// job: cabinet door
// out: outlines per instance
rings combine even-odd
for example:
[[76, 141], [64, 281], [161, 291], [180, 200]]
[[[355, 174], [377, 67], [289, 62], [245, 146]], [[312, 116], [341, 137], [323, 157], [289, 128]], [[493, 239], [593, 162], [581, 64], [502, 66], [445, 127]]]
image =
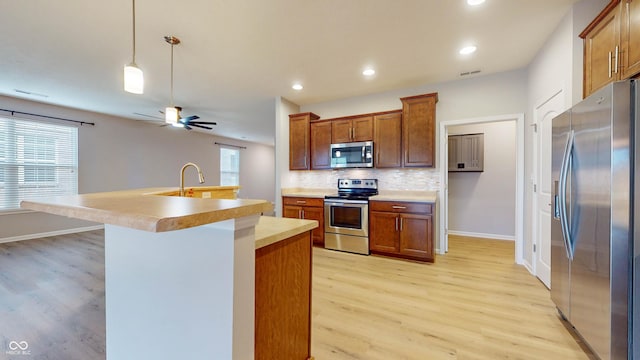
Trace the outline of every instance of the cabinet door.
[[403, 167], [435, 167], [435, 106], [437, 99], [437, 94], [427, 94], [402, 99], [403, 107], [402, 121], [403, 125], [402, 137], [403, 147]]
[[620, 9], [618, 6], [600, 20], [600, 22], [584, 37], [584, 98], [593, 92], [611, 82], [618, 79], [615, 66], [616, 59], [616, 47], [620, 52], [619, 43], [620, 35], [619, 31], [620, 25]]
[[352, 124], [351, 120], [347, 119], [343, 120], [335, 120], [331, 121], [331, 139], [332, 143], [343, 143], [352, 142], [351, 138]]
[[402, 117], [401, 113], [395, 113], [391, 114], [379, 115], [374, 117], [374, 144], [375, 168], [398, 168], [402, 166], [402, 140], [401, 136], [402, 130]]
[[399, 218], [397, 214], [382, 212], [369, 212], [370, 238], [370, 251], [381, 253], [396, 254], [399, 252], [398, 229]]
[[430, 261], [434, 261], [434, 253], [432, 233], [432, 215], [404, 214], [400, 214], [400, 241], [399, 252], [408, 257]]
[[357, 142], [368, 141], [373, 141], [373, 116], [365, 116], [367, 117], [357, 118], [352, 120], [352, 140]]
[[309, 159], [309, 137], [310, 125], [308, 116], [301, 115], [299, 116], [294, 116], [290, 117], [289, 130], [289, 156], [290, 170], [305, 170], [309, 169], [310, 162]]
[[310, 125], [311, 136], [310, 141], [311, 169], [326, 169], [330, 168], [330, 153], [331, 135], [332, 127], [331, 122], [325, 121], [321, 122], [312, 122]]
[[288, 218], [292, 218], [297, 219], [301, 218], [302, 212], [302, 207], [298, 206], [285, 205], [284, 207], [283, 205], [283, 217]]
[[623, 6], [623, 14], [621, 18], [621, 33], [622, 51], [620, 55], [622, 59], [621, 75], [621, 79], [629, 78], [640, 73], [640, 0], [624, 0], [621, 6]]
[[313, 245], [324, 246], [324, 231], [325, 233], [324, 224], [324, 209], [319, 207], [303, 207], [303, 218], [311, 220], [317, 220], [319, 224], [318, 227], [312, 230], [312, 235]]

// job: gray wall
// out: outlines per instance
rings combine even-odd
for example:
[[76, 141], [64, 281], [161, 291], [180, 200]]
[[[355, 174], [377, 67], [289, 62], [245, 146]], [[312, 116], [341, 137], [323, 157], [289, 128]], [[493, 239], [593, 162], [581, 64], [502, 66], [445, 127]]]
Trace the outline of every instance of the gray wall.
[[448, 223], [449, 234], [454, 234], [510, 240], [515, 240], [516, 190], [516, 121], [506, 121], [469, 125], [451, 126], [448, 130], [450, 135], [461, 134], [484, 133], [484, 171], [464, 173], [460, 172], [449, 172]]
[[[179, 172], [183, 164], [192, 161], [201, 167], [205, 177], [205, 185], [219, 185], [219, 146], [214, 141], [248, 147], [240, 151], [241, 163], [240, 175], [241, 197], [266, 199], [274, 202], [275, 194], [274, 146], [246, 142], [170, 127], [162, 127], [138, 121], [108, 116], [100, 114], [0, 96], [0, 108], [60, 117], [96, 123], [96, 126], [79, 126], [79, 193], [87, 193], [160, 186], [170, 186], [175, 187], [179, 185]], [[52, 215], [32, 212], [0, 213], [0, 242], [54, 232], [64, 232], [74, 228], [97, 225], [95, 224]], [[199, 185], [194, 169], [187, 169], [185, 180], [187, 186]], [[1, 117], [9, 114], [0, 112]]]

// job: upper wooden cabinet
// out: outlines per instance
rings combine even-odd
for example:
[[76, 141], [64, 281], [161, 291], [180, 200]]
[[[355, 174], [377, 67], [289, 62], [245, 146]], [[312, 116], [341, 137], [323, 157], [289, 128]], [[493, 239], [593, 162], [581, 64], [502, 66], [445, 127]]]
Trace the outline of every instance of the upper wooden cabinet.
[[374, 116], [374, 156], [376, 168], [398, 168], [402, 166], [402, 111]]
[[621, 29], [622, 59], [622, 79], [633, 77], [640, 72], [640, 0], [625, 0], [622, 5]]
[[630, 78], [640, 73], [640, 0], [612, 0], [603, 10], [587, 27], [579, 36], [584, 39], [584, 63], [583, 86], [583, 96], [586, 97], [600, 88], [614, 81]]
[[403, 126], [402, 133], [403, 155], [403, 167], [435, 167], [435, 106], [438, 99], [437, 93], [430, 93], [416, 96], [401, 98], [403, 106], [402, 113], [402, 120]]
[[332, 125], [331, 121], [315, 121], [310, 123], [310, 129], [311, 133], [310, 142], [311, 169], [329, 169], [331, 160], [330, 157], [330, 152]]
[[369, 141], [373, 140], [373, 116], [362, 116], [360, 117], [354, 117], [334, 119], [331, 121], [332, 125], [331, 134], [332, 143], [343, 143], [365, 141]]
[[290, 170], [306, 170], [310, 169], [310, 121], [319, 119], [319, 116], [309, 112], [307, 113], [293, 114], [289, 115], [290, 119], [289, 128], [289, 158]]

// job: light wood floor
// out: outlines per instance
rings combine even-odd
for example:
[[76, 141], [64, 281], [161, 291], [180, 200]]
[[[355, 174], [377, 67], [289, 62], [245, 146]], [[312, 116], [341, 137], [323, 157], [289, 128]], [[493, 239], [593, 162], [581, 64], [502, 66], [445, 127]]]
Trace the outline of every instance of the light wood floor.
[[318, 359], [344, 360], [351, 359], [417, 359], [484, 359], [488, 360], [505, 359], [594, 359], [583, 350], [559, 318], [546, 287], [522, 267], [514, 264], [514, 242], [485, 240], [449, 236], [450, 252], [445, 256], [438, 256], [434, 265], [371, 256], [367, 257], [314, 248], [313, 319], [312, 354]]
[[[430, 359], [591, 359], [560, 321], [545, 287], [523, 268], [513, 264], [513, 242], [468, 239], [451, 236], [450, 251], [446, 256], [438, 256], [435, 265], [372, 256], [368, 257], [315, 248], [314, 253], [312, 355], [318, 360], [367, 359]], [[102, 231], [89, 232], [13, 243], [0, 244], [0, 359], [25, 359], [96, 360], [105, 358], [104, 281], [104, 235]], [[7, 355], [8, 342], [28, 341], [30, 356]]]

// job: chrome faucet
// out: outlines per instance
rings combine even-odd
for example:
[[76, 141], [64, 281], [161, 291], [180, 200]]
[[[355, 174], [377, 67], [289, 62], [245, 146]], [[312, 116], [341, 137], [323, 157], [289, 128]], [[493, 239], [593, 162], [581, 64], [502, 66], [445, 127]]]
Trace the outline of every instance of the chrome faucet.
[[180, 197], [184, 197], [184, 177], [185, 169], [190, 166], [191, 166], [195, 167], [198, 173], [199, 179], [199, 183], [201, 184], [205, 182], [204, 177], [200, 168], [194, 163], [189, 162], [184, 165], [181, 169], [180, 184], [179, 195]]

